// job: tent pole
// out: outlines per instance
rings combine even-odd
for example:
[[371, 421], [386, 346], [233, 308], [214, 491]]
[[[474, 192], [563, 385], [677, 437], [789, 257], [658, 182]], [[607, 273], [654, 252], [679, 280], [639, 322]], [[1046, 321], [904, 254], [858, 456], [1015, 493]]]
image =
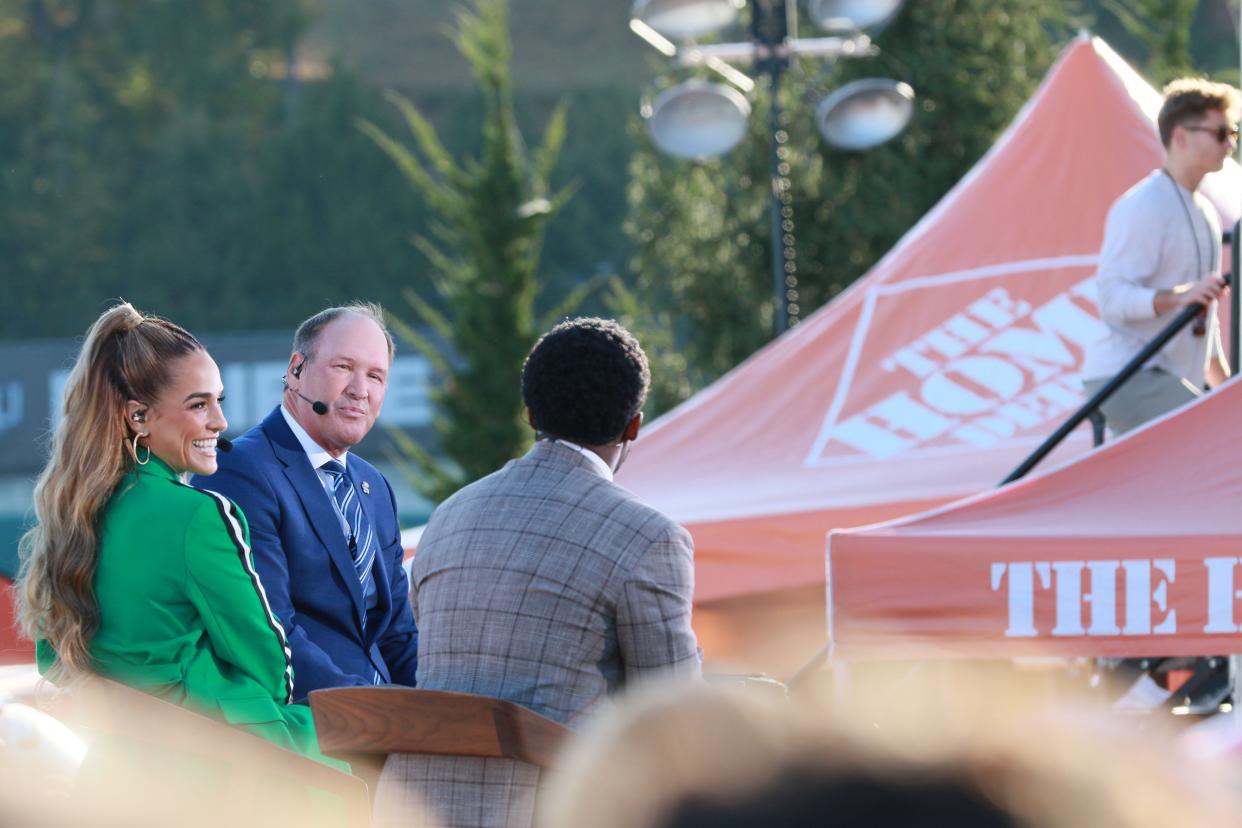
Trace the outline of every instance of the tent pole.
[[[1236, 373], [1242, 363], [1240, 359], [1242, 337], [1240, 337], [1239, 323], [1242, 310], [1242, 285], [1237, 288], [1230, 290], [1231, 320], [1230, 328], [1229, 365], [1230, 371]], [[1242, 241], [1240, 237], [1242, 230], [1242, 218], [1234, 226], [1230, 242], [1231, 261], [1233, 274], [1239, 274], [1240, 245]], [[1231, 277], [1232, 283], [1236, 284], [1239, 280], [1235, 277]]]
[[832, 699], [835, 709], [842, 710], [847, 708], [852, 702], [852, 686], [849, 666], [845, 661], [835, 660], [832, 664], [832, 676], [833, 688]]
[[1231, 697], [1232, 707], [1229, 716], [1236, 731], [1242, 723], [1242, 707], [1239, 703], [1239, 691], [1242, 680], [1242, 656], [1236, 654], [1228, 656], [1228, 666], [1229, 684], [1231, 688]]
[[[1240, 367], [1241, 338], [1239, 329], [1242, 304], [1242, 284], [1239, 284], [1240, 266], [1240, 246], [1242, 246], [1242, 217], [1233, 227], [1231, 243], [1232, 285], [1230, 292], [1231, 311], [1229, 352], [1231, 372], [1236, 373]], [[1232, 710], [1230, 716], [1235, 728], [1242, 726], [1242, 663], [1242, 656], [1234, 654], [1228, 657], [1228, 672], [1231, 691]], [[1242, 77], [1242, 4], [1239, 4], [1238, 32], [1239, 36], [1239, 57], [1240, 77]]]
[[[1242, 307], [1242, 298], [1239, 294], [1242, 289], [1242, 285], [1231, 290], [1230, 361], [1230, 369], [1234, 372], [1238, 372], [1240, 365], [1240, 354], [1242, 350], [1239, 328], [1239, 314]], [[1231, 244], [1232, 270], [1234, 274], [1239, 274], [1239, 246], [1242, 242], [1239, 237], [1242, 226], [1242, 217], [1239, 222], [1235, 224]], [[1238, 27], [1239, 39], [1239, 66], [1242, 73], [1242, 3], [1240, 3]], [[1239, 278], [1235, 275], [1233, 280], [1236, 285]], [[1236, 703], [1238, 696], [1235, 691], [1234, 698]]]

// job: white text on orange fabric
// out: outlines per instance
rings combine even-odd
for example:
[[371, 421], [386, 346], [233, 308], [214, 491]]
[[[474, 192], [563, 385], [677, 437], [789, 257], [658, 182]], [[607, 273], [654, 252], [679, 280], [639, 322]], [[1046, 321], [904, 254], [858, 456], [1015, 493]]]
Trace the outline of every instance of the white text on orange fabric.
[[[1170, 586], [1176, 582], [1176, 561], [1169, 558], [1158, 559], [999, 562], [991, 564], [991, 590], [1007, 594], [1007, 618], [1006, 637], [1029, 638], [1046, 633], [1056, 637], [1169, 635], [1177, 632], [1177, 611], [1170, 604]], [[1206, 622], [1202, 630], [1204, 634], [1236, 634], [1242, 630], [1236, 610], [1242, 596], [1238, 581], [1242, 557], [1211, 557], [1202, 560], [1206, 577]], [[1052, 628], [1041, 630], [1036, 623], [1036, 601], [1053, 601]]]
[[1102, 334], [1102, 325], [1087, 309], [1093, 305], [1093, 283], [1088, 279], [1036, 309], [1001, 286], [993, 289], [965, 310], [883, 359], [883, 370], [908, 374], [913, 387], [893, 394], [832, 428], [831, 438], [877, 458], [890, 457], [938, 438], [960, 445], [989, 448], [1003, 440], [1032, 429], [1075, 408], [1080, 403], [1080, 351]]
[[[992, 591], [1007, 590], [1008, 602], [1006, 637], [1035, 637], [1041, 634], [1036, 624], [1036, 599], [1042, 595], [1055, 602], [1054, 624], [1049, 633], [1053, 636], [1138, 636], [1172, 634], [1177, 631], [1177, 613], [1169, 605], [1169, 588], [1176, 578], [1175, 560], [1166, 558], [1153, 560], [1049, 561], [994, 563], [990, 566]], [[1124, 586], [1118, 596], [1118, 573]]]

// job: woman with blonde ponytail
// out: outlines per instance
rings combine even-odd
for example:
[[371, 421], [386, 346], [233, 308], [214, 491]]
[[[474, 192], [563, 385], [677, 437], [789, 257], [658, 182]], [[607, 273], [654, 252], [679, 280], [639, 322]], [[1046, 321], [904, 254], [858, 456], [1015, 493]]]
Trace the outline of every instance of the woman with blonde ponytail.
[[252, 562], [246, 518], [227, 497], [186, 484], [189, 473], [209, 475], [215, 471], [218, 440], [227, 425], [221, 409], [223, 390], [217, 365], [193, 336], [179, 326], [121, 303], [105, 311], [90, 328], [66, 385], [62, 416], [54, 431], [50, 458], [35, 487], [36, 524], [22, 540], [18, 591], [20, 619], [27, 635], [36, 640], [39, 669], [59, 684], [99, 674], [254, 732], [280, 745], [335, 765], [319, 754], [309, 707], [291, 704], [293, 676], [283, 626], [272, 613]]

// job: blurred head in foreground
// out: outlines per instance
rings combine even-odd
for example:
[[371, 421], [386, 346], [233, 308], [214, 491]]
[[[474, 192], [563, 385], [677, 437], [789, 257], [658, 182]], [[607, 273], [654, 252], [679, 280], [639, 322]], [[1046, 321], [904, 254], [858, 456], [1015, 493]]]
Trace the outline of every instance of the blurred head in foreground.
[[1001, 693], [973, 693], [969, 678], [936, 686], [902, 688], [899, 710], [853, 702], [834, 721], [824, 705], [813, 703], [797, 708], [711, 686], [662, 688], [633, 697], [582, 735], [564, 759], [567, 771], [554, 781], [546, 799], [549, 828], [588, 824], [602, 828], [685, 828], [766, 825], [865, 828], [919, 825], [964, 828], [1045, 828], [1197, 825], [1238, 818], [1233, 800], [1195, 768], [1195, 779], [1168, 760], [1165, 740], [1131, 720], [1100, 719], [1063, 707], [1056, 712]]

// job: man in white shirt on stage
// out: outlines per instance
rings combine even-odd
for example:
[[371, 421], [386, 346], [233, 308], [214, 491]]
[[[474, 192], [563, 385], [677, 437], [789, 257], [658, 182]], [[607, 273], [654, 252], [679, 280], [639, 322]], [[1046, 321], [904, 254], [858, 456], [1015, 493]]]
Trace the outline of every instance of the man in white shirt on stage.
[[1165, 151], [1165, 163], [1121, 196], [1109, 211], [1096, 279], [1100, 312], [1109, 332], [1086, 353], [1084, 388], [1088, 396], [1096, 392], [1168, 324], [1180, 309], [1194, 303], [1205, 307], [1204, 325], [1190, 324], [1101, 407], [1111, 432], [1119, 435], [1190, 401], [1229, 377], [1216, 318], [1216, 302], [1225, 286], [1221, 273], [1221, 230], [1215, 208], [1197, 189], [1206, 174], [1220, 170], [1238, 144], [1239, 95], [1232, 87], [1199, 79], [1181, 79], [1168, 84], [1157, 122]]

